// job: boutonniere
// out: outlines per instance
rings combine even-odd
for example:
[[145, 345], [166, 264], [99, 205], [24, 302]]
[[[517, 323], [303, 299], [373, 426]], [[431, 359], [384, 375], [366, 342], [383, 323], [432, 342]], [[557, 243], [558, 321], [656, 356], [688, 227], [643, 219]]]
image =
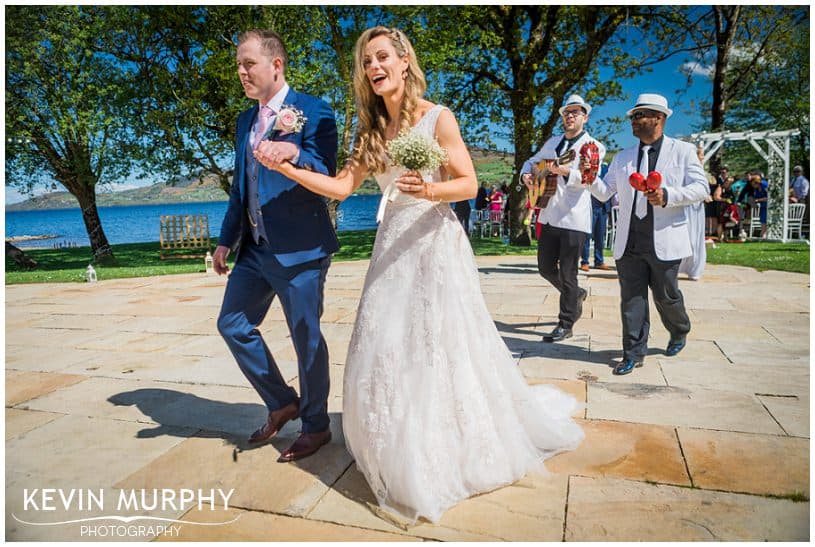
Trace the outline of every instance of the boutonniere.
[[302, 130], [307, 120], [302, 111], [293, 107], [287, 106], [283, 106], [277, 115], [273, 130], [280, 131], [285, 134], [297, 133]]

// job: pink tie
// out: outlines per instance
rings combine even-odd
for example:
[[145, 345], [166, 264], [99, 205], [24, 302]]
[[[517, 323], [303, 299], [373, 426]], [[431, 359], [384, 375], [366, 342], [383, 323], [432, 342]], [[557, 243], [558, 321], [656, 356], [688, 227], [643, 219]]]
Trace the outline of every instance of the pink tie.
[[275, 114], [274, 110], [269, 107], [264, 105], [261, 108], [255, 128], [253, 147], [253, 150], [257, 148], [265, 135], [269, 127], [271, 119]]

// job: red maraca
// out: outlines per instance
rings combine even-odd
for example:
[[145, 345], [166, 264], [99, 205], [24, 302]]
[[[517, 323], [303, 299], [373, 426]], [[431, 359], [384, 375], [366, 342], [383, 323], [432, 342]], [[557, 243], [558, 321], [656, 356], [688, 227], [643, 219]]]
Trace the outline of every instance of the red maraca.
[[641, 192], [645, 192], [648, 188], [646, 184], [646, 179], [640, 172], [635, 172], [630, 175], [629, 180], [630, 185], [636, 190]]
[[649, 173], [645, 182], [648, 191], [653, 191], [657, 190], [660, 186], [662, 182], [662, 178], [661, 174], [657, 171], [653, 171]]

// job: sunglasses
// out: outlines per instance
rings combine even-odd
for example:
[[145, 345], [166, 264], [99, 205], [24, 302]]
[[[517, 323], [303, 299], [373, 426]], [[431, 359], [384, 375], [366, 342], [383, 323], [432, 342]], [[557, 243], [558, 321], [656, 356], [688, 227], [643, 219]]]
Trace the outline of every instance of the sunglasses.
[[577, 117], [585, 114], [585, 112], [581, 109], [577, 109], [575, 110], [567, 110], [563, 112], [562, 117], [565, 118], [570, 117], [568, 116]]
[[644, 109], [646, 110], [640, 110], [636, 111], [629, 115], [629, 119], [634, 119], [638, 120], [644, 118], [653, 118], [658, 117], [662, 114], [656, 111], [650, 110]]

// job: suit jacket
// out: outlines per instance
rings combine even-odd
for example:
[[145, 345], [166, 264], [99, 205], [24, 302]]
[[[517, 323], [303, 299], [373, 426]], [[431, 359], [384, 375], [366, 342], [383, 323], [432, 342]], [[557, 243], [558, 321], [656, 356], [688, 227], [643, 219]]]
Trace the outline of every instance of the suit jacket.
[[[270, 170], [260, 165], [258, 169], [258, 189], [263, 221], [271, 250], [282, 265], [288, 267], [328, 256], [339, 249], [339, 244], [328, 213], [326, 199], [312, 192], [276, 171]], [[337, 129], [333, 112], [328, 104], [316, 98], [290, 90], [284, 101], [284, 105], [300, 109], [307, 120], [301, 132], [286, 134], [270, 129], [271, 140], [292, 142], [301, 149], [296, 166], [332, 176], [336, 174], [337, 148]], [[251, 161], [249, 135], [259, 109], [256, 105], [240, 114], [237, 120], [235, 166], [228, 207], [221, 228], [219, 243], [239, 252], [239, 247], [248, 229], [246, 186], [247, 161]]]
[[[577, 153], [570, 167], [570, 173], [568, 177], [558, 175], [556, 191], [538, 217], [537, 222], [543, 224], [548, 224], [555, 227], [588, 233], [592, 232], [592, 213], [591, 198], [586, 186], [581, 183], [581, 173], [579, 169], [580, 159], [579, 151], [584, 144], [593, 140], [598, 146], [601, 160], [605, 154], [605, 147], [586, 132], [575, 142], [572, 148]], [[564, 137], [560, 135], [552, 137], [546, 141], [540, 151], [524, 163], [520, 176], [532, 172], [532, 165], [537, 163], [544, 159], [553, 159], [556, 155], [555, 150]]]
[[[686, 206], [703, 200], [709, 193], [707, 177], [698, 159], [694, 145], [665, 136], [655, 168], [662, 176], [662, 185], [667, 195], [666, 207], [653, 206], [654, 247], [657, 258], [664, 261], [681, 259], [692, 254], [691, 241]], [[598, 177], [590, 188], [593, 195], [604, 202], [617, 193], [620, 207], [613, 250], [614, 259], [619, 259], [624, 253], [627, 243], [635, 193], [628, 181], [630, 175], [638, 170], [637, 160], [639, 145], [620, 151], [614, 158], [604, 179]]]

